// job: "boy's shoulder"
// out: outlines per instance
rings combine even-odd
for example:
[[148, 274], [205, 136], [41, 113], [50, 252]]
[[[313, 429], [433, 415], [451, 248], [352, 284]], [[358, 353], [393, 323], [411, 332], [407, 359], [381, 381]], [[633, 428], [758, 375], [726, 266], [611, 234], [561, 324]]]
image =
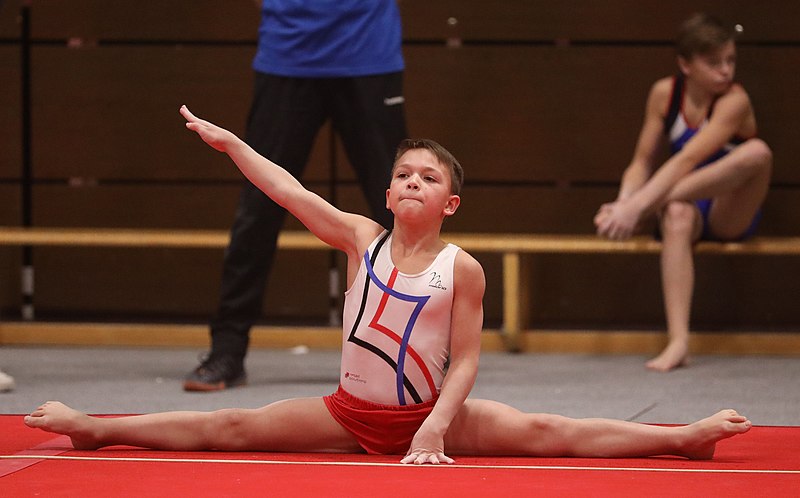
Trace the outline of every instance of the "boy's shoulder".
[[732, 96], [733, 98], [744, 99], [748, 101], [750, 100], [749, 95], [745, 89], [741, 84], [737, 82], [733, 82], [723, 96]]
[[647, 106], [648, 112], [661, 117], [665, 117], [667, 113], [670, 100], [672, 96], [675, 82], [675, 76], [666, 76], [657, 80], [652, 84], [648, 98]]
[[662, 92], [670, 93], [672, 92], [676, 77], [674, 75], [670, 75], [661, 78], [655, 81], [651, 87], [652, 91], [661, 93]]
[[734, 81], [725, 92], [718, 96], [714, 104], [714, 115], [723, 114], [719, 111], [725, 111], [724, 115], [744, 115], [753, 113], [752, 103], [748, 94], [741, 84]]
[[664, 101], [668, 100], [671, 96], [675, 87], [676, 77], [674, 76], [665, 76], [655, 81], [651, 87], [651, 98], [655, 98]]
[[461, 247], [455, 257], [455, 274], [458, 278], [462, 278], [466, 280], [471, 280], [476, 279], [483, 281], [485, 277], [483, 268], [479, 261]]

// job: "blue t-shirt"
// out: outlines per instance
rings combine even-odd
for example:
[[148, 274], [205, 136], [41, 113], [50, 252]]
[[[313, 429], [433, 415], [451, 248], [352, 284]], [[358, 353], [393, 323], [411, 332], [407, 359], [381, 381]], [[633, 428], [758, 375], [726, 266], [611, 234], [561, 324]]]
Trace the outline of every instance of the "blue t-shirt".
[[402, 38], [400, 17], [396, 0], [264, 0], [262, 6], [262, 17], [259, 32], [258, 50], [253, 62], [253, 69], [259, 72], [290, 77], [351, 77], [390, 73], [403, 70], [404, 64], [401, 48]]

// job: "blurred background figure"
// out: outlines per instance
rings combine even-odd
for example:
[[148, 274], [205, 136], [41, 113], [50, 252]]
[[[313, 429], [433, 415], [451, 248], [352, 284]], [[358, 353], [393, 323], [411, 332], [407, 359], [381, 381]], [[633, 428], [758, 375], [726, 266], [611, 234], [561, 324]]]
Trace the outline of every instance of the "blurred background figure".
[[[769, 186], [772, 168], [772, 154], [770, 148], [756, 136], [756, 119], [748, 94], [734, 79], [736, 66], [735, 36], [741, 27], [726, 24], [708, 14], [696, 14], [682, 24], [676, 43], [679, 73], [659, 80], [652, 86], [647, 102], [644, 121], [631, 163], [624, 172], [617, 200], [603, 205], [594, 219], [599, 236], [620, 240], [630, 237], [643, 219], [655, 213], [659, 219], [659, 234], [663, 242], [661, 261], [662, 286], [669, 342], [665, 349], [647, 364], [648, 369], [667, 371], [684, 364], [688, 353], [690, 315], [694, 284], [693, 244], [699, 240], [731, 241], [744, 239], [754, 234]], [[665, 141], [669, 143], [671, 155], [663, 164], [657, 164], [659, 146]]]

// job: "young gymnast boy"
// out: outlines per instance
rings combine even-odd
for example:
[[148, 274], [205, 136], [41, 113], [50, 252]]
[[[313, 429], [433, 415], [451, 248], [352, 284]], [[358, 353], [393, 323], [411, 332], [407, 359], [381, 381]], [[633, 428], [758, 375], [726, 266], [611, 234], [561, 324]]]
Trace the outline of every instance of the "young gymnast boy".
[[402, 463], [453, 463], [446, 454], [600, 457], [635, 457], [668, 454], [697, 459], [711, 459], [718, 441], [750, 430], [750, 420], [729, 409], [687, 426], [663, 427], [606, 419], [574, 419], [553, 415], [524, 413], [498, 402], [467, 398], [477, 375], [483, 313], [484, 273], [479, 263], [464, 251], [441, 240], [440, 231], [444, 219], [456, 213], [464, 173], [456, 159], [440, 145], [430, 140], [405, 140], [399, 147], [385, 204], [394, 214], [394, 227], [390, 232], [366, 217], [342, 212], [303, 186], [279, 166], [262, 157], [231, 133], [194, 116], [185, 106], [180, 109], [188, 127], [214, 148], [227, 154], [256, 186], [302, 221], [317, 237], [348, 255], [340, 388], [330, 397], [282, 400], [258, 409], [229, 409], [210, 412], [171, 412], [112, 418], [90, 417], [57, 402], [46, 402], [24, 420], [28, 426], [69, 436], [77, 450], [120, 444], [176, 451], [207, 450], [297, 452], [362, 452], [404, 455]]
[[[681, 26], [677, 42], [678, 75], [657, 80], [652, 87], [647, 101], [644, 121], [631, 162], [624, 173], [616, 202], [602, 205], [594, 219], [599, 236], [620, 240], [630, 237], [639, 222], [651, 214], [657, 214], [663, 246], [661, 256], [662, 287], [669, 343], [659, 355], [647, 363], [647, 368], [665, 372], [685, 363], [688, 352], [691, 303], [694, 285], [693, 244], [700, 239], [726, 241], [743, 239], [753, 234], [770, 181], [772, 157], [769, 147], [756, 137], [756, 119], [748, 95], [741, 85], [734, 82], [736, 60], [735, 29], [708, 15], [696, 14]], [[671, 157], [659, 167], [657, 161], [663, 138], [670, 143]]]

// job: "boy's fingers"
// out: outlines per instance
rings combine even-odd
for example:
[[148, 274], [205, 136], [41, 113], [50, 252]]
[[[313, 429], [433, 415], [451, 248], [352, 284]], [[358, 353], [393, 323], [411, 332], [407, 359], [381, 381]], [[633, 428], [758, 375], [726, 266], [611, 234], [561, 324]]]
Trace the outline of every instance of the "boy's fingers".
[[191, 113], [186, 105], [182, 105], [179, 112], [188, 120], [197, 120], [197, 118]]
[[456, 462], [453, 459], [440, 452], [415, 451], [406, 455], [401, 461], [402, 464], [412, 464], [419, 465], [430, 464], [437, 465], [443, 463], [451, 464]]

